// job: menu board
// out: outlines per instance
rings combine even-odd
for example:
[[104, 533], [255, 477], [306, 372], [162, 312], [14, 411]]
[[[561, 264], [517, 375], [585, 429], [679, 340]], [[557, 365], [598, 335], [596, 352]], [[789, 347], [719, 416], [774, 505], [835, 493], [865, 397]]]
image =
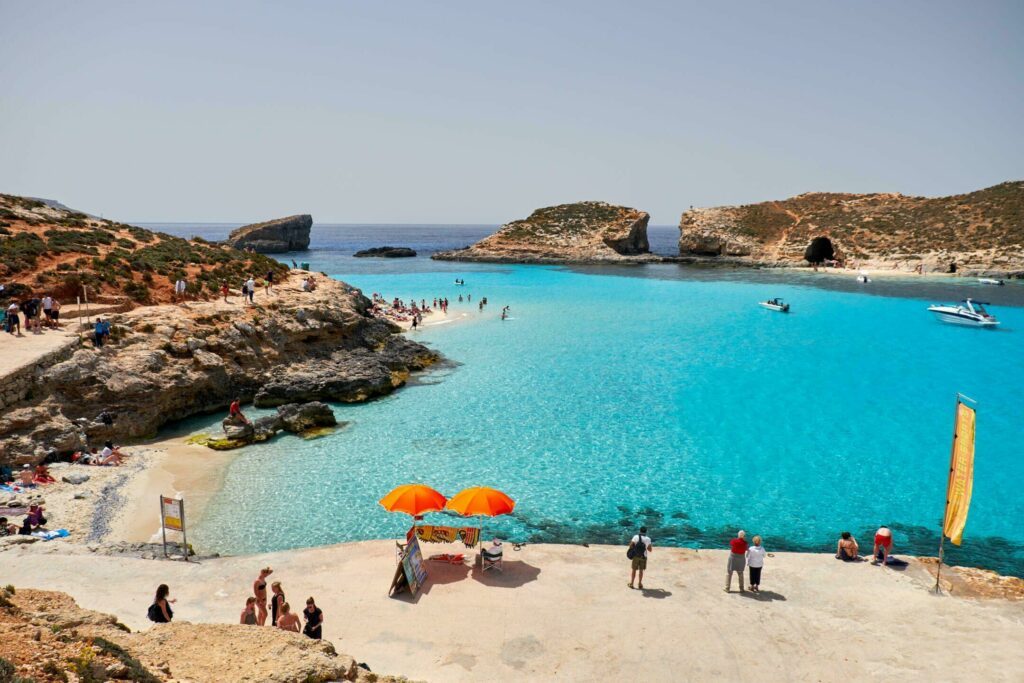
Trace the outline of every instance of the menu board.
[[422, 553], [417, 539], [413, 536], [406, 547], [402, 560], [402, 566], [411, 595], [416, 595], [416, 594], [427, 578], [427, 573], [423, 563]]

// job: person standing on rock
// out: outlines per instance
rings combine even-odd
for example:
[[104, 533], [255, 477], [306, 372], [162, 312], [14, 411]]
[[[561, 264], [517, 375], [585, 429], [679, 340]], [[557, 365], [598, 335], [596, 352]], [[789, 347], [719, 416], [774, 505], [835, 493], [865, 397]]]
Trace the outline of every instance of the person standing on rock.
[[302, 614], [305, 621], [303, 632], [306, 636], [312, 639], [318, 640], [322, 640], [322, 635], [323, 613], [316, 605], [313, 597], [309, 597], [306, 602], [306, 607]]
[[184, 300], [187, 288], [187, 284], [185, 280], [181, 277], [179, 277], [175, 284], [174, 293], [175, 301], [179, 302]]
[[266, 579], [273, 571], [269, 566], [261, 569], [257, 579], [253, 583], [253, 589], [258, 611], [257, 624], [261, 626], [265, 625], [268, 614], [267, 603], [267, 589]]
[[281, 610], [281, 606], [285, 603], [285, 596], [280, 581], [276, 581], [271, 584], [272, 597], [271, 598], [271, 619], [272, 625], [277, 626], [278, 622], [279, 614]]
[[274, 274], [273, 270], [268, 270], [265, 280], [265, 291], [268, 296], [271, 294], [273, 283]]
[[727, 562], [727, 578], [726, 585], [724, 589], [727, 593], [731, 591], [731, 583], [733, 571], [738, 574], [739, 588], [740, 592], [745, 592], [744, 579], [745, 559], [748, 545], [745, 539], [745, 531], [740, 530], [735, 538], [730, 541], [730, 553]]
[[647, 530], [646, 526], [641, 526], [638, 533], [632, 537], [628, 547], [627, 555], [631, 561], [631, 574], [628, 587], [632, 589], [638, 572], [639, 576], [638, 588], [643, 591], [643, 576], [646, 569], [648, 555], [653, 549], [653, 544], [651, 538], [647, 535]]

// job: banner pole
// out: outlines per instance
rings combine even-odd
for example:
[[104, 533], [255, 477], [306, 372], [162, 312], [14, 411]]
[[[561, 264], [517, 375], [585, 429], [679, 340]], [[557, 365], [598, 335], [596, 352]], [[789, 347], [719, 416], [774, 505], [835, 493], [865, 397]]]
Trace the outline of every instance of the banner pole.
[[167, 551], [166, 528], [164, 522], [163, 497], [161, 493], [159, 498], [161, 527], [163, 540], [163, 550], [165, 558], [168, 558]]
[[189, 562], [189, 549], [187, 541], [186, 522], [184, 509], [184, 501], [182, 497], [180, 500], [180, 508], [183, 544], [184, 561]]
[[947, 475], [947, 486], [945, 500], [944, 511], [940, 528], [940, 542], [938, 554], [938, 563], [936, 575], [936, 582], [934, 590], [935, 594], [941, 594], [940, 580], [943, 557], [944, 543], [946, 520], [948, 514], [950, 482], [951, 483], [954, 470], [954, 460], [956, 452], [956, 441], [958, 437], [957, 431], [959, 411], [961, 395], [957, 392], [954, 413], [954, 430], [951, 450], [950, 463]]

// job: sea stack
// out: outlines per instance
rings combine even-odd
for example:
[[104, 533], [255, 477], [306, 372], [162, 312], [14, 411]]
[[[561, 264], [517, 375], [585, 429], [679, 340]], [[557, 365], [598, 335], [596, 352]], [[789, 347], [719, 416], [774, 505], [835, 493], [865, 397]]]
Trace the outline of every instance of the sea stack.
[[806, 193], [788, 199], [748, 205], [690, 209], [681, 215], [679, 246], [681, 256], [715, 257], [711, 260], [732, 261], [741, 265], [786, 266], [832, 263], [850, 266], [925, 272], [950, 272], [950, 264], [956, 263], [961, 274], [976, 275], [1014, 276], [1024, 271], [1020, 216], [1024, 208], [1024, 182], [1016, 180], [966, 194], [934, 198], [908, 196], [897, 193], [854, 194], [842, 193]]
[[658, 258], [650, 256], [647, 229], [650, 214], [635, 209], [596, 201], [586, 201], [537, 209], [528, 218], [504, 224], [496, 233], [465, 249], [435, 253], [432, 258], [443, 260], [480, 261], [522, 263], [592, 263], [646, 261]]
[[229, 246], [244, 250], [251, 249], [259, 253], [280, 253], [307, 250], [309, 245], [312, 217], [306, 214], [276, 219], [260, 223], [243, 226], [231, 232], [226, 242]]

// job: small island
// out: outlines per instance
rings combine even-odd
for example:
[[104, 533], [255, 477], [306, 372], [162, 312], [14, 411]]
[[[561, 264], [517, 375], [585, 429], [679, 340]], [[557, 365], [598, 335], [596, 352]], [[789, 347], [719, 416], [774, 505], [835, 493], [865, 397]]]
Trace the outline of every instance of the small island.
[[507, 223], [492, 235], [467, 248], [435, 253], [432, 258], [442, 260], [523, 263], [623, 263], [656, 261], [661, 259], [650, 254], [647, 232], [649, 214], [635, 209], [596, 201], [586, 201], [537, 209], [528, 218]]
[[306, 213], [244, 226], [232, 231], [226, 241], [226, 245], [242, 250], [253, 251], [259, 253], [282, 253], [307, 250], [309, 245], [312, 217]]
[[417, 252], [409, 247], [404, 247], [382, 246], [361, 250], [354, 253], [353, 256], [357, 258], [375, 257], [390, 258], [408, 258], [417, 256]]

